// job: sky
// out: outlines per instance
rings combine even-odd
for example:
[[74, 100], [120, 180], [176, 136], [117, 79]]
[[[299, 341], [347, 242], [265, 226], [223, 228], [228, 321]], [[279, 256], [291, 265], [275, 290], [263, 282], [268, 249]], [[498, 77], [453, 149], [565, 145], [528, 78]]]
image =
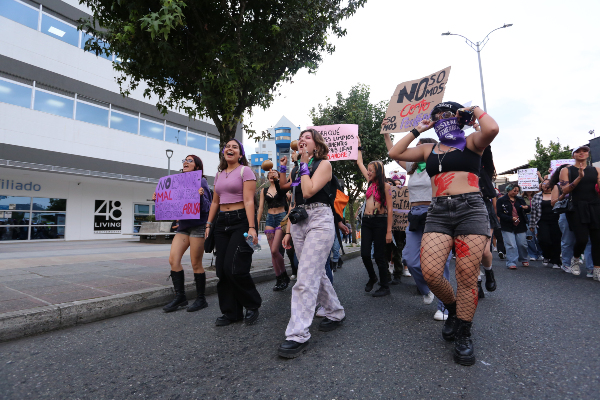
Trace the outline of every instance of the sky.
[[[440, 35], [447, 31], [465, 36], [474, 42], [481, 41], [493, 29], [512, 23], [511, 27], [492, 32], [489, 41], [480, 53], [484, 80], [487, 111], [499, 124], [500, 132], [492, 145], [497, 172], [501, 172], [527, 163], [535, 155], [535, 137], [540, 137], [546, 146], [551, 139], [572, 147], [588, 142], [593, 136], [587, 132], [593, 129], [600, 135], [600, 23], [596, 20], [600, 12], [600, 1], [483, 1], [473, 2], [368, 0], [367, 5], [341, 24], [347, 29], [347, 36], [331, 39], [337, 50], [332, 55], [326, 54], [315, 75], [301, 69], [291, 83], [284, 84], [272, 105], [267, 110], [255, 109], [249, 120], [258, 132], [273, 126], [284, 115], [301, 128], [311, 125], [309, 110], [339, 93], [346, 95], [352, 86], [361, 83], [370, 86], [372, 103], [389, 100], [398, 84], [429, 75], [448, 66], [452, 67], [444, 100], [483, 106], [477, 52], [470, 48], [461, 37]], [[420, 137], [436, 137], [433, 128]], [[385, 167], [388, 171], [399, 167], [394, 163]], [[394, 141], [400, 140], [404, 133], [394, 135]], [[244, 139], [254, 149], [254, 140]]]

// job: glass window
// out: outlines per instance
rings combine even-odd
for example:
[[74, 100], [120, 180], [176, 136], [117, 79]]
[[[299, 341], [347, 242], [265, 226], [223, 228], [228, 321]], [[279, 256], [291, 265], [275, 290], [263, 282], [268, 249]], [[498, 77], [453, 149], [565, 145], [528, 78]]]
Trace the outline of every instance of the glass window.
[[136, 134], [138, 133], [138, 118], [130, 115], [117, 112], [111, 110], [110, 126], [111, 128], [120, 130]]
[[186, 144], [186, 131], [185, 129], [170, 127], [171, 126], [166, 126], [165, 135], [165, 140], [172, 143], [180, 144], [185, 146]]
[[28, 240], [28, 229], [30, 229], [27, 226], [23, 227], [0, 227], [0, 241], [15, 240]]
[[192, 147], [197, 148], [202, 150], [206, 150], [206, 138], [205, 136], [190, 132], [188, 132], [187, 145], [188, 147]]
[[147, 215], [150, 214], [150, 205], [146, 204], [135, 204], [134, 207], [134, 214], [143, 214]]
[[33, 198], [33, 202], [32, 211], [66, 211], [66, 205], [67, 201], [66, 199], [52, 198]]
[[70, 44], [77, 47], [79, 44], [79, 32], [76, 27], [72, 26], [53, 17], [47, 14], [43, 13], [42, 16], [41, 32]]
[[[82, 32], [81, 48], [85, 50], [85, 45], [87, 41], [87, 40], [92, 39], [95, 37], [84, 32]], [[98, 39], [98, 41], [100, 45], [103, 49], [108, 49], [110, 45], [106, 42], [102, 40]], [[104, 53], [102, 53], [98, 56], [104, 58], [110, 61], [112, 61], [112, 54], [108, 56]], [[93, 54], [96, 55], [95, 51], [92, 51], [89, 50], [87, 51]]]
[[163, 125], [158, 124], [156, 123], [141, 119], [140, 122], [140, 135], [148, 137], [163, 140]]
[[76, 118], [77, 120], [104, 126], [108, 126], [108, 109], [92, 105], [78, 101], [76, 108]]
[[31, 225], [65, 225], [66, 215], [65, 213], [50, 213], [34, 212], [31, 222]]
[[218, 153], [219, 153], [220, 148], [220, 144], [219, 140], [214, 139], [207, 137], [207, 150], [211, 152]]
[[0, 212], [0, 225], [29, 225], [30, 216], [29, 212], [2, 211]]
[[31, 240], [52, 239], [64, 239], [65, 226], [31, 226]]
[[35, 110], [41, 111], [65, 117], [72, 118], [73, 114], [73, 105], [74, 99], [70, 99], [46, 92], [36, 90], [35, 94], [34, 107]]
[[2, 0], [0, 3], [0, 15], [7, 18], [36, 30], [38, 27], [38, 21], [39, 11], [14, 0]]
[[138, 233], [140, 229], [143, 222], [155, 222], [154, 213], [154, 205], [144, 204], [134, 204], [134, 227], [133, 232]]
[[31, 104], [32, 88], [20, 85], [7, 81], [0, 79], [0, 102], [3, 102], [24, 107], [30, 108]]
[[29, 211], [31, 206], [31, 197], [5, 196], [0, 196], [0, 210], [6, 210], [10, 211], [13, 210], [25, 210]]

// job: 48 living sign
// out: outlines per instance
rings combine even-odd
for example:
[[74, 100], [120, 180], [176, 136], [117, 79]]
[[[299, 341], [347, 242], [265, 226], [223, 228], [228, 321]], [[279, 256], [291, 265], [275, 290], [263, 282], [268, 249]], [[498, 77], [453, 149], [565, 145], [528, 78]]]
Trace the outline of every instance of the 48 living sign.
[[94, 233], [107, 233], [112, 234], [117, 233], [121, 233], [122, 205], [121, 201], [99, 200], [95, 200], [94, 223]]

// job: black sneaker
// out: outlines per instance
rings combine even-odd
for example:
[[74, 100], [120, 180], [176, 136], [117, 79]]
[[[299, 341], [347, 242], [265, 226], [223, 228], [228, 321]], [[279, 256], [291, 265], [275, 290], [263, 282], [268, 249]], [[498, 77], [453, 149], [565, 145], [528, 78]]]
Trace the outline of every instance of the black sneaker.
[[345, 317], [340, 321], [336, 321], [328, 319], [330, 318], [325, 317], [324, 318], [319, 325], [318, 329], [324, 332], [328, 332], [336, 329], [342, 325], [346, 318]]
[[279, 347], [278, 354], [281, 357], [291, 359], [299, 356], [304, 349], [308, 346], [309, 342], [301, 343], [289, 340], [285, 340]]
[[498, 253], [500, 259], [504, 260], [506, 258], [504, 253], [500, 251]]
[[371, 292], [375, 283], [377, 283], [377, 279], [375, 277], [374, 279], [370, 279], [367, 283], [365, 287], [365, 291], [367, 292]]
[[374, 292], [372, 296], [375, 297], [383, 297], [391, 294], [389, 287], [385, 286], [381, 286], [378, 290]]

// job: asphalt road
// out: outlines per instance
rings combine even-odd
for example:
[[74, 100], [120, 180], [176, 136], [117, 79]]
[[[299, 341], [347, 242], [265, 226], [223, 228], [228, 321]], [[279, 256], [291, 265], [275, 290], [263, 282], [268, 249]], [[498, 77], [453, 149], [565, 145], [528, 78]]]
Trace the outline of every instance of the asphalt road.
[[433, 320], [435, 305], [424, 305], [411, 278], [404, 278], [402, 285], [392, 287], [392, 296], [376, 298], [366, 295], [363, 288], [367, 277], [360, 258], [347, 262], [336, 276], [335, 286], [347, 314], [345, 325], [336, 331], [325, 333], [317, 331], [318, 318], [313, 325], [311, 343], [302, 356], [292, 360], [279, 359], [275, 350], [282, 341], [289, 316], [291, 291], [272, 293], [273, 282], [259, 284], [263, 305], [258, 323], [249, 327], [239, 324], [218, 328], [213, 321], [220, 315], [216, 295], [208, 298], [210, 307], [195, 313], [179, 312], [167, 314], [155, 309], [0, 344], [0, 399], [118, 399], [133, 398], [170, 399], [230, 399], [239, 398], [262, 399], [465, 398], [469, 399], [546, 398], [599, 399], [600, 394], [600, 314], [598, 307], [600, 283], [584, 277], [575, 277], [533, 262], [531, 267], [510, 271], [494, 260], [499, 289], [481, 300], [474, 322], [474, 338], [477, 361], [472, 367], [457, 366], [452, 359], [452, 345], [441, 339], [442, 323]]

